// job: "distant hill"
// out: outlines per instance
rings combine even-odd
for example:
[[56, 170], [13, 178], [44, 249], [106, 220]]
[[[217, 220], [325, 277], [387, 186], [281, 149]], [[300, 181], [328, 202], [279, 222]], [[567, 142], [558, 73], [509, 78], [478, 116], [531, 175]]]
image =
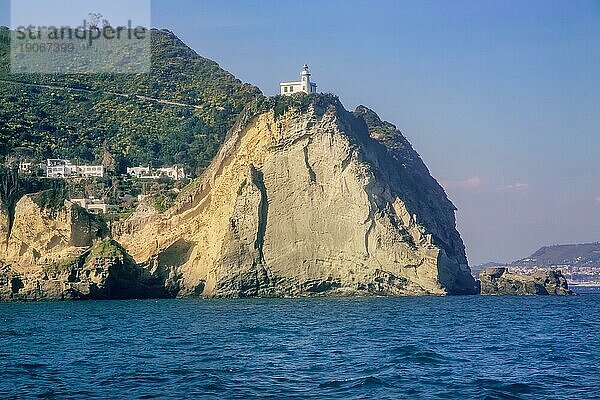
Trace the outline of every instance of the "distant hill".
[[115, 157], [129, 164], [149, 164], [160, 165], [177, 163], [186, 164], [193, 173], [207, 166], [214, 156], [244, 105], [262, 95], [258, 88], [240, 81], [213, 61], [200, 56], [170, 32], [165, 30], [152, 30], [152, 65], [150, 74], [106, 75], [40, 75], [10, 74], [9, 31], [6, 27], [0, 30], [0, 159], [18, 149], [41, 159], [48, 157], [78, 158], [82, 161], [100, 161], [106, 149]]
[[491, 267], [500, 267], [507, 266], [514, 272], [525, 274], [530, 274], [537, 270], [549, 268], [560, 269], [565, 275], [571, 284], [580, 285], [591, 285], [596, 286], [600, 285], [600, 241], [596, 243], [557, 245], [542, 247], [530, 256], [513, 262], [509, 264], [498, 263], [492, 262], [475, 266], [471, 268], [473, 276], [477, 278], [483, 269]]
[[560, 266], [583, 267], [600, 267], [600, 242], [594, 243], [562, 245], [558, 245], [543, 247], [528, 257], [513, 262], [512, 265], [526, 267], [549, 267]]

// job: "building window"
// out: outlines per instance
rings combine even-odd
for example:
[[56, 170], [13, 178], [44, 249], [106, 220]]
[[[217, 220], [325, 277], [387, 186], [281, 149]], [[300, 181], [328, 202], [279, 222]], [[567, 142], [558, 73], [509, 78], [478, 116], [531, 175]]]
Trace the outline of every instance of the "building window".
[[293, 92], [293, 86], [290, 86], [290, 92]]
[[288, 92], [288, 88], [286, 85], [284, 88], [284, 92]]

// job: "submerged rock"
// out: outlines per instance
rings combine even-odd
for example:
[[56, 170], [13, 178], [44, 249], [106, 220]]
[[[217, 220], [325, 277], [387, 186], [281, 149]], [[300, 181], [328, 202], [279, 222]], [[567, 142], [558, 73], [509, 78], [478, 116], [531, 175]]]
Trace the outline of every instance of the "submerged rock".
[[483, 270], [480, 274], [481, 295], [568, 295], [575, 294], [569, 289], [567, 280], [560, 271], [554, 270], [537, 271], [531, 275], [523, 275], [510, 273], [508, 268], [500, 267], [502, 268], [488, 268]]

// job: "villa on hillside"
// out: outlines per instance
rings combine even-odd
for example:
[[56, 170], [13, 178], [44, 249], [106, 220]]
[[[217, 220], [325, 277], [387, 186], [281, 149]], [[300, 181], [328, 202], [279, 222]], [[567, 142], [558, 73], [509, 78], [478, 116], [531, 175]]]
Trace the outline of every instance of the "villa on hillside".
[[47, 178], [71, 178], [78, 177], [87, 178], [98, 177], [102, 178], [105, 174], [105, 167], [101, 165], [73, 165], [70, 160], [60, 159], [47, 159], [46, 163], [41, 163], [40, 167], [45, 173]]
[[107, 204], [104, 200], [92, 198], [82, 198], [80, 199], [70, 199], [71, 202], [78, 205], [83, 208], [87, 211], [94, 214], [106, 214], [112, 211], [117, 211], [118, 207], [114, 205]]
[[280, 95], [291, 95], [302, 92], [308, 94], [317, 92], [317, 83], [311, 82], [310, 78], [311, 74], [310, 74], [308, 65], [305, 64], [301, 72], [300, 77], [300, 81], [296, 82], [284, 82], [280, 83]]
[[28, 161], [24, 160], [19, 163], [19, 173], [24, 174], [32, 174], [33, 172], [33, 162]]
[[187, 177], [185, 173], [184, 167], [175, 165], [171, 167], [151, 168], [150, 166], [144, 167], [146, 166], [128, 167], [127, 170], [127, 174], [133, 177], [140, 179], [157, 179], [166, 177], [175, 180], [179, 180], [184, 179]]
[[127, 174], [134, 177], [139, 178], [146, 177], [151, 175], [151, 169], [148, 165], [147, 167], [142, 166], [138, 166], [136, 167], [127, 167]]

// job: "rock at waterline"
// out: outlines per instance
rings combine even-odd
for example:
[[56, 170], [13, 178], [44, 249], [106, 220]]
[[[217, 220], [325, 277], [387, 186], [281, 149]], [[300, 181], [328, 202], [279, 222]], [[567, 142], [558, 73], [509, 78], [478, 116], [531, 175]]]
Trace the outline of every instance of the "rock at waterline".
[[481, 295], [570, 295], [575, 294], [568, 288], [568, 283], [561, 271], [553, 270], [549, 270], [537, 271], [531, 275], [523, 275], [510, 273], [508, 268], [487, 268], [481, 272], [480, 277]]

